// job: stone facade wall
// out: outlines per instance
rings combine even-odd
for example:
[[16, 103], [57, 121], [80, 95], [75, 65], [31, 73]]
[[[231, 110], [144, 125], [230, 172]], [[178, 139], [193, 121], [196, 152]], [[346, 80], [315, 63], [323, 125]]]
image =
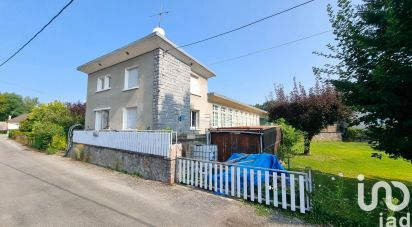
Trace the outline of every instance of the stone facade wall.
[[156, 49], [154, 55], [154, 70], [153, 93], [153, 129], [162, 129], [169, 128], [180, 133], [185, 133], [190, 131], [190, 85], [191, 69], [189, 65], [187, 65], [170, 54], [161, 49]]
[[175, 181], [175, 176], [176, 160], [173, 158], [167, 158], [159, 156], [114, 149], [81, 144], [74, 144], [72, 148], [69, 152], [69, 156], [74, 159], [91, 163], [99, 166], [106, 167], [119, 171], [123, 171], [132, 174], [136, 174], [142, 177], [142, 178], [159, 181], [166, 183], [173, 184]]
[[342, 133], [338, 132], [322, 132], [315, 136], [314, 135], [313, 141], [342, 141]]

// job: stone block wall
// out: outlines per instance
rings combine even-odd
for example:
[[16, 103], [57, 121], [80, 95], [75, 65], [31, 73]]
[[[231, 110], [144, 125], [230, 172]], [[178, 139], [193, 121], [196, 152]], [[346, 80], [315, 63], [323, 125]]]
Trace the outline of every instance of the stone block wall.
[[187, 65], [175, 57], [161, 49], [156, 49], [154, 56], [154, 71], [153, 94], [153, 129], [164, 129], [169, 128], [180, 133], [185, 133], [190, 131], [190, 85], [191, 69], [189, 65]]
[[342, 141], [342, 133], [338, 132], [322, 132], [313, 137], [313, 141]]
[[[113, 169], [119, 171], [126, 172], [130, 174], [136, 174], [146, 179], [160, 181], [166, 183], [173, 184], [175, 181], [175, 174], [176, 162], [175, 158], [169, 158], [153, 155], [114, 149], [81, 144], [74, 144], [72, 148], [69, 152], [69, 156], [74, 159], [91, 163], [96, 165]], [[179, 152], [175, 151], [176, 155]]]

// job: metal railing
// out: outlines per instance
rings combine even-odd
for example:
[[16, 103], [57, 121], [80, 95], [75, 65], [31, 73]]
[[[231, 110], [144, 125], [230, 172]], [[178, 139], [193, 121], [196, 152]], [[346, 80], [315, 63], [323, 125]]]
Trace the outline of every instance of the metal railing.
[[73, 142], [83, 144], [117, 149], [135, 152], [156, 155], [166, 157], [170, 157], [170, 149], [172, 144], [177, 142], [177, 137], [175, 132], [167, 130], [148, 130], [118, 131], [108, 131], [104, 130], [100, 131], [79, 131], [75, 130], [73, 133]]
[[189, 185], [211, 191], [213, 191], [218, 194], [235, 197], [242, 198], [246, 200], [255, 201], [276, 207], [280, 207], [304, 213], [311, 209], [310, 194], [312, 190], [311, 172], [283, 171], [285, 170], [270, 169], [251, 166], [238, 165], [231, 163], [199, 160], [181, 157], [177, 159], [177, 182], [183, 184]]
[[212, 161], [216, 161], [217, 159], [217, 149], [218, 151], [217, 145], [203, 145], [205, 144], [199, 145], [195, 144], [190, 146], [190, 152], [186, 153], [186, 157], [188, 158], [192, 158], [198, 160]]

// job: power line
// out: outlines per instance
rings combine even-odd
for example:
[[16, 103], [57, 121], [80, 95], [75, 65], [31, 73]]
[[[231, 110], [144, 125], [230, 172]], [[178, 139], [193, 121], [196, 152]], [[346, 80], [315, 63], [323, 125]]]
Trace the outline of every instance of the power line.
[[245, 54], [238, 56], [225, 59], [208, 64], [207, 65], [209, 66], [219, 64], [226, 62], [235, 60], [246, 57], [252, 55], [267, 51], [278, 48], [284, 46], [292, 44], [298, 42], [311, 38], [325, 34], [330, 32], [333, 30], [329, 30], [318, 33], [317, 33], [304, 37], [292, 41], [286, 42], [281, 44], [266, 48], [255, 51]]
[[4, 65], [14, 57], [22, 50], [33, 40], [48, 26], [65, 10], [68, 6], [72, 4], [74, 0], [70, 0], [55, 16], [51, 18], [47, 24], [46, 24], [32, 37], [23, 45], [14, 53], [8, 58], [3, 62], [0, 65], [1, 68]]
[[190, 43], [183, 45], [179, 46], [166, 50], [166, 52], [172, 50], [186, 47], [190, 46], [207, 41], [218, 37], [226, 35], [233, 32], [237, 31], [255, 24], [271, 18], [287, 12], [307, 4], [316, 0], [310, 0], [308, 1], [307, 1], [289, 8], [275, 13], [266, 17], [262, 18], [244, 25], [230, 30], [204, 39]]

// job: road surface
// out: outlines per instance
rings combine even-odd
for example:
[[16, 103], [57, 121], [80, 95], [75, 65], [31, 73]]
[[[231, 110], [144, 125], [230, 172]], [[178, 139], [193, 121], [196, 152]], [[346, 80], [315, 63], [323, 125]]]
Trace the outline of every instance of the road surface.
[[56, 155], [46, 155], [29, 149], [0, 134], [0, 226], [253, 226], [292, 226], [299, 225], [300, 221], [284, 217], [278, 214], [270, 217], [261, 217], [256, 214], [254, 207], [238, 201], [217, 196], [195, 189], [178, 185], [172, 186], [127, 175], [89, 164], [76, 161]]

